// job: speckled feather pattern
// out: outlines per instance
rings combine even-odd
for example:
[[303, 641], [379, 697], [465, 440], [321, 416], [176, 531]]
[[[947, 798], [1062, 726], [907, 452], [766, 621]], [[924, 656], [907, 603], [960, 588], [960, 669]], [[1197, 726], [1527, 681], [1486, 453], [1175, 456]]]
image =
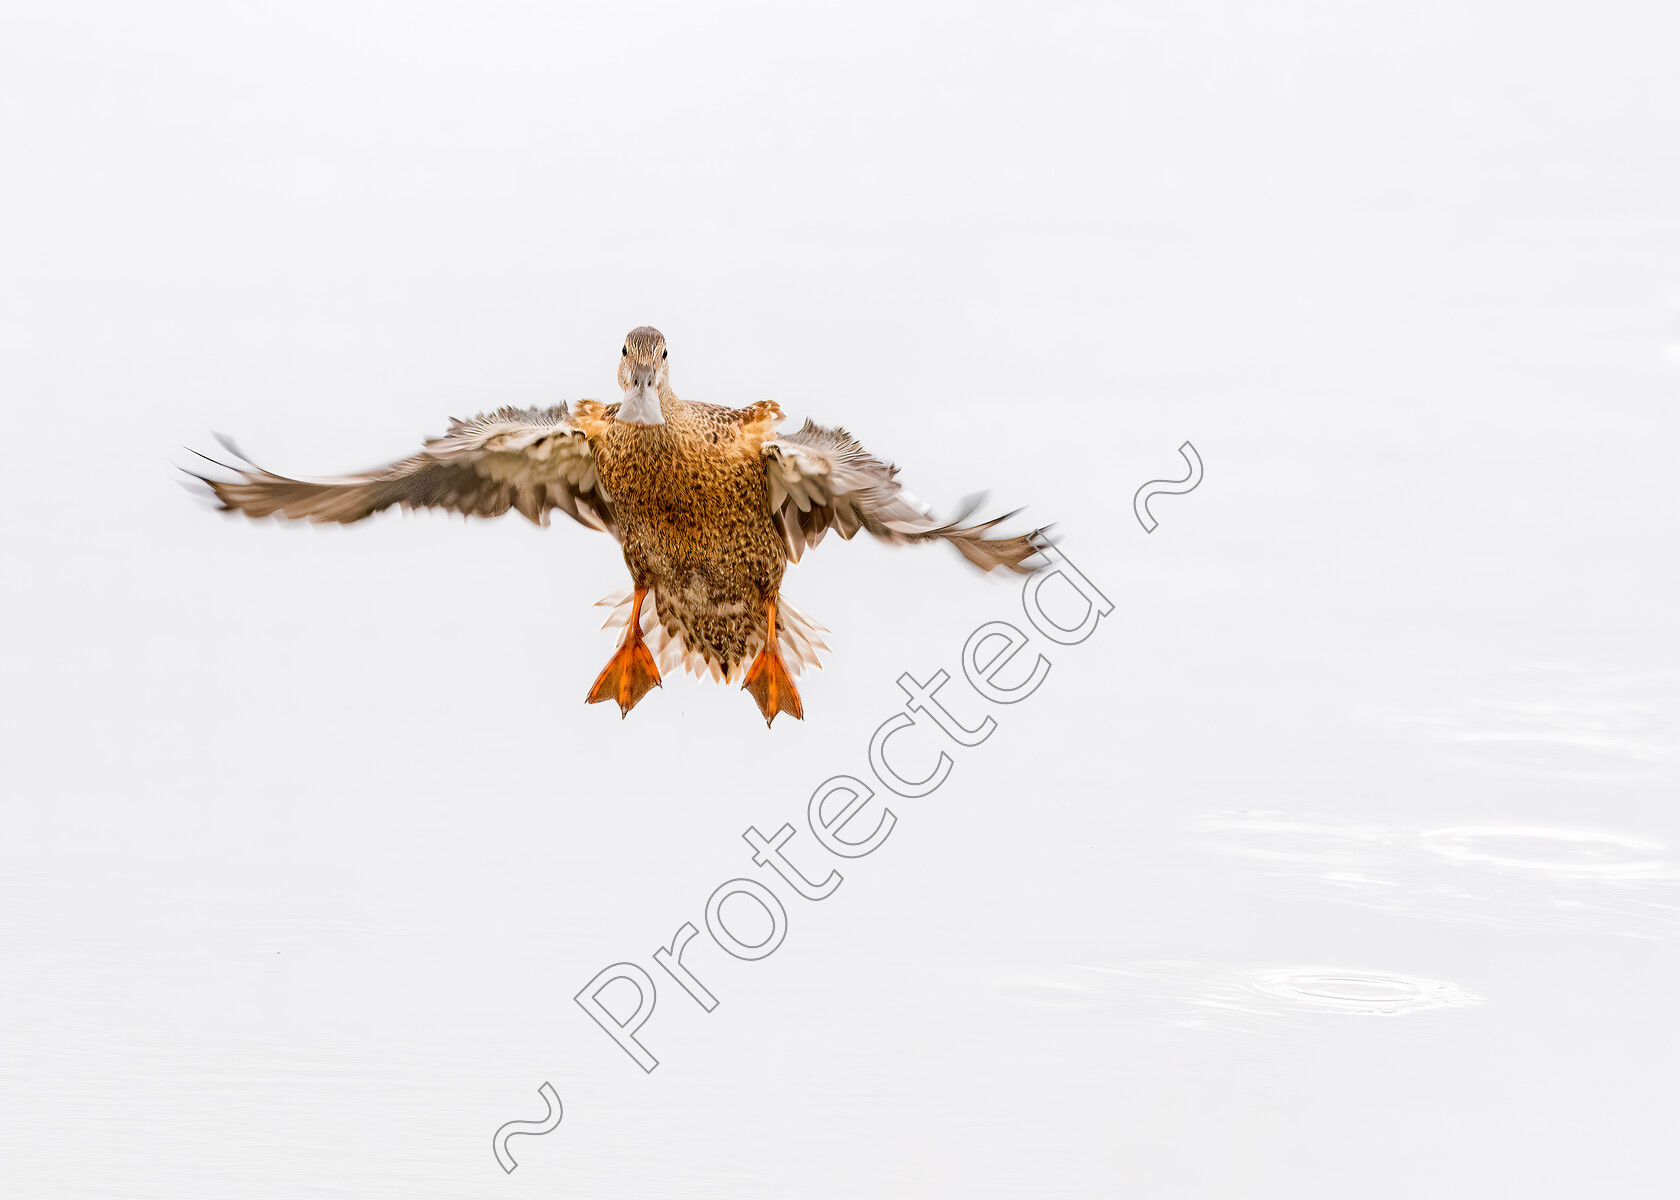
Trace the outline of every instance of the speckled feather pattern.
[[763, 642], [768, 602], [777, 596], [787, 561], [785, 545], [772, 517], [762, 446], [781, 411], [768, 401], [739, 410], [682, 401], [664, 387], [660, 396], [665, 425], [642, 427], [615, 421], [617, 406], [580, 402], [576, 420], [587, 436], [599, 479], [616, 515], [625, 561], [636, 587], [651, 591], [664, 630], [731, 678]]

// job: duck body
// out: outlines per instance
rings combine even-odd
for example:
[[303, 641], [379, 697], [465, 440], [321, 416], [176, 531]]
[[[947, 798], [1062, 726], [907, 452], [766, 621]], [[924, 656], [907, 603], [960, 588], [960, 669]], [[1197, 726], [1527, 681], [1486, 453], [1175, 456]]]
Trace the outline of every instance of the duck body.
[[640, 425], [617, 420], [619, 406], [580, 402], [575, 419], [587, 437], [601, 485], [614, 509], [625, 562], [635, 590], [648, 593], [649, 622], [681, 645], [684, 657], [698, 656], [715, 675], [732, 680], [764, 643], [766, 612], [778, 596], [788, 559], [784, 540], [774, 521], [762, 446], [782, 414], [774, 404], [762, 403], [739, 409], [683, 401], [667, 388], [660, 388], [661, 425]]

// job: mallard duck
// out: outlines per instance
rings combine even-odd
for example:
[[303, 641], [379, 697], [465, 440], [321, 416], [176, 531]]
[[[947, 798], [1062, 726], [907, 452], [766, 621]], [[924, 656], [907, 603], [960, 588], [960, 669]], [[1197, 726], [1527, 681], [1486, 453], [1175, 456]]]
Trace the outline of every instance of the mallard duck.
[[896, 482], [897, 469], [873, 457], [842, 429], [805, 424], [795, 434], [776, 434], [783, 411], [771, 400], [736, 409], [681, 400], [671, 388], [667, 341], [656, 328], [632, 329], [621, 348], [617, 379], [624, 397], [611, 405], [589, 399], [544, 410], [509, 408], [461, 422], [409, 458], [370, 473], [308, 482], [283, 477], [256, 466], [223, 439], [244, 465], [215, 464], [238, 478], [200, 476], [228, 511], [322, 522], [352, 523], [393, 505], [444, 508], [475, 516], [497, 516], [512, 509], [543, 526], [554, 509], [620, 541], [632, 586], [600, 602], [611, 609], [606, 627], [625, 626], [621, 643], [586, 695], [587, 703], [615, 701], [624, 716], [676, 665], [745, 687], [770, 725], [781, 712], [802, 720], [804, 707], [791, 675], [817, 663], [823, 629], [779, 596], [784, 570], [832, 529], [848, 540], [861, 530], [891, 543], [946, 541], [982, 570], [1032, 571], [1045, 531], [993, 538], [987, 532], [1011, 515], [972, 525], [937, 520]]

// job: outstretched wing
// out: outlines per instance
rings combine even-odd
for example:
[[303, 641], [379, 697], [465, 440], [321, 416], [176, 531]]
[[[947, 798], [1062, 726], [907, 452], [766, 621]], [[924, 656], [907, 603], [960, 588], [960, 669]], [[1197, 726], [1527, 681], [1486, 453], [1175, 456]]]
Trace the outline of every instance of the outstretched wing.
[[1021, 536], [990, 538], [985, 534], [1014, 513], [972, 526], [961, 525], [980, 503], [976, 496], [954, 521], [941, 521], [896, 482], [897, 468], [874, 458], [843, 430], [819, 427], [807, 420], [800, 430], [765, 442], [764, 451], [773, 517], [786, 545], [790, 561], [797, 562], [806, 548], [816, 545], [831, 527], [850, 540], [860, 529], [891, 543], [946, 540], [984, 571], [1001, 566], [1026, 574], [1039, 566], [1031, 558], [1046, 542], [1043, 528]]
[[588, 442], [563, 404], [544, 410], [507, 408], [466, 421], [455, 420], [445, 436], [427, 441], [420, 452], [386, 468], [358, 475], [304, 482], [280, 476], [250, 463], [225, 467], [240, 477], [231, 481], [199, 475], [227, 509], [235, 509], [257, 518], [276, 514], [319, 522], [352, 523], [393, 505], [444, 508], [469, 515], [493, 517], [514, 509], [537, 524], [546, 524], [551, 510], [560, 509], [586, 526], [618, 536], [611, 502], [601, 488]]

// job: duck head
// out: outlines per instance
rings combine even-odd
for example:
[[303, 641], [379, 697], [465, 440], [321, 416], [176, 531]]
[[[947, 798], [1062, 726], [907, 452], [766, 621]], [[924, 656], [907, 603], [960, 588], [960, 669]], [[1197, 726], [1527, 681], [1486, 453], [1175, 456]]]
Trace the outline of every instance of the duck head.
[[656, 328], [645, 326], [634, 329], [627, 335], [621, 353], [618, 380], [625, 393], [616, 417], [619, 422], [642, 426], [653, 426], [664, 424], [660, 401], [661, 394], [669, 391], [667, 346], [664, 337]]

